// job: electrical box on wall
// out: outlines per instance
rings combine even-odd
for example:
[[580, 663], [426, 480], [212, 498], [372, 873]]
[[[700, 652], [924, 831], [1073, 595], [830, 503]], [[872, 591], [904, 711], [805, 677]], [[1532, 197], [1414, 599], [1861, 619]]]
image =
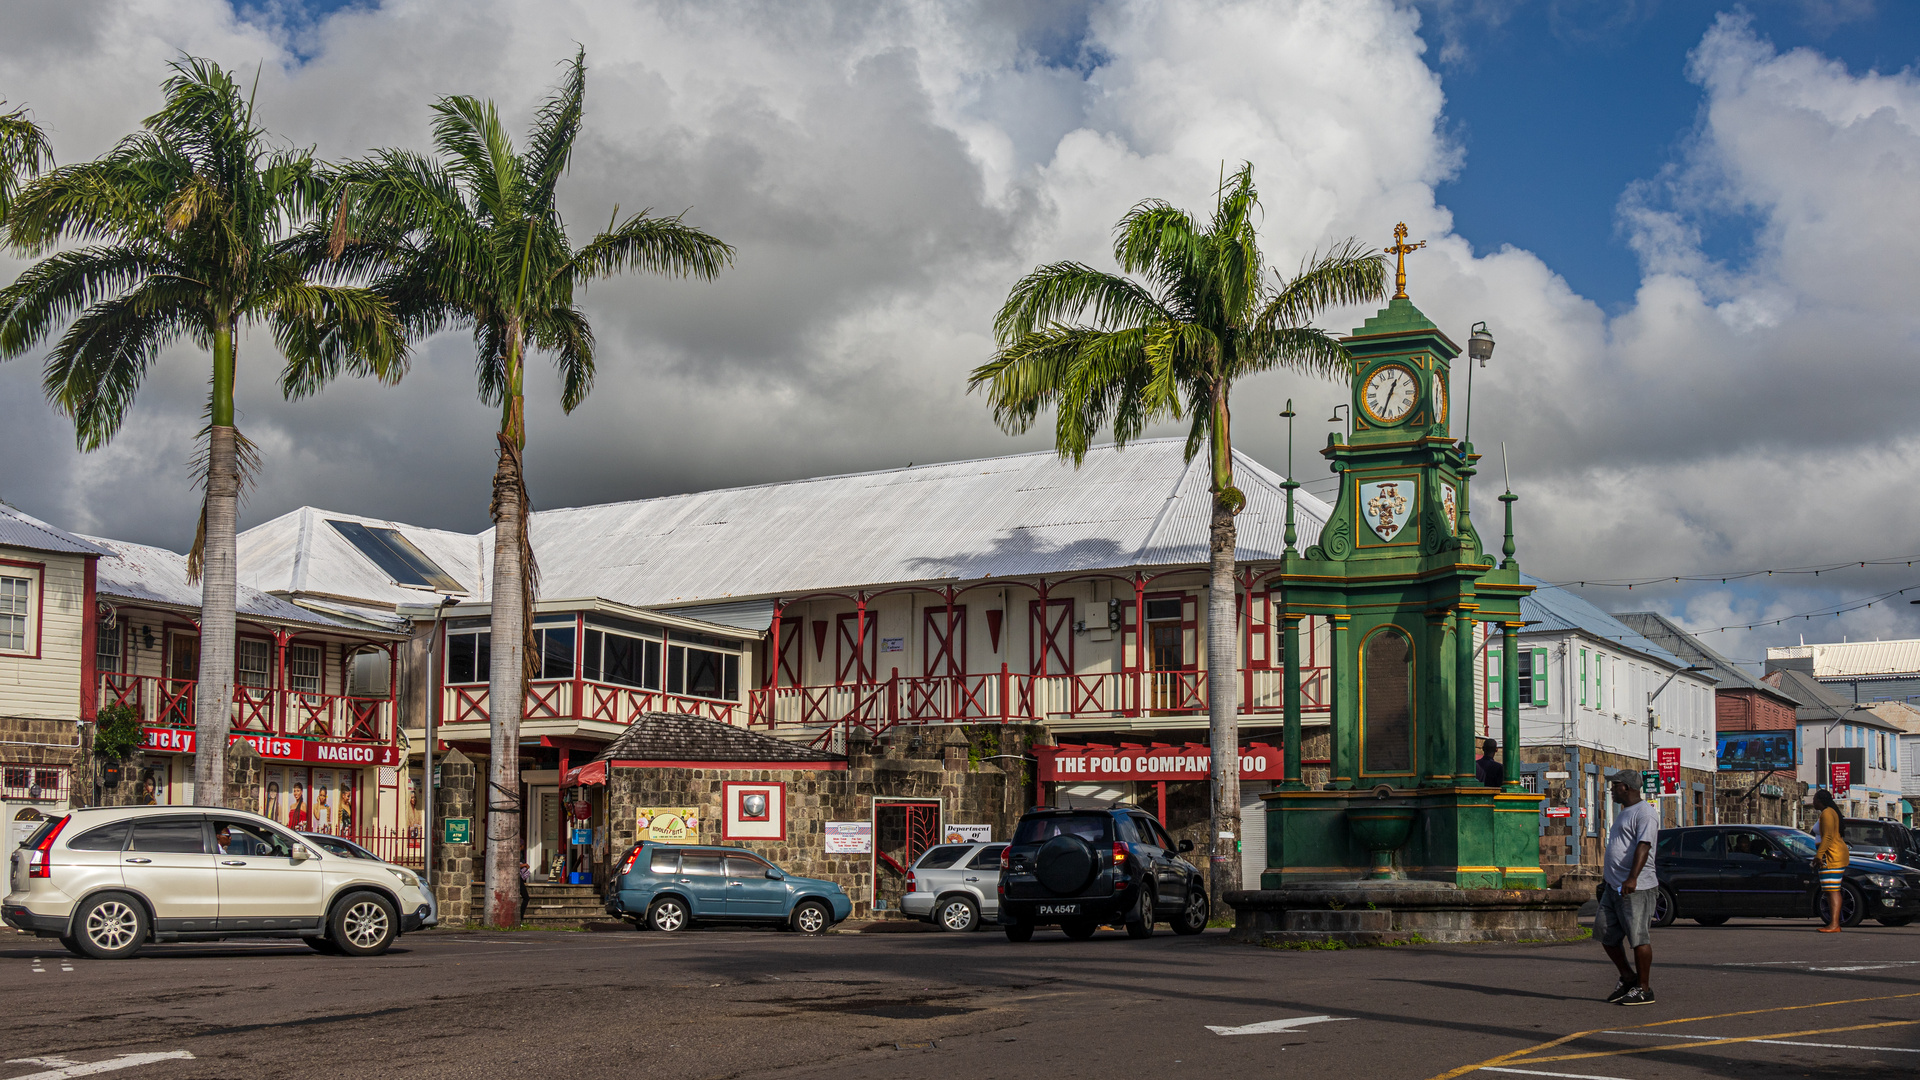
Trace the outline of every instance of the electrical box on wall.
[[1090, 641], [1109, 641], [1119, 628], [1118, 609], [1119, 600], [1109, 598], [1103, 604], [1100, 599], [1102, 592], [1111, 592], [1112, 584], [1096, 582], [1093, 587], [1093, 602], [1088, 609], [1085, 625]]

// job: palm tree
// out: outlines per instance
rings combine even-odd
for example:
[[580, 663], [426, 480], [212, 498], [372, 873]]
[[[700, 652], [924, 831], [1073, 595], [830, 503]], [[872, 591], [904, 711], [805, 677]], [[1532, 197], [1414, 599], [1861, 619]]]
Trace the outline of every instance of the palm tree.
[[[0, 112], [0, 223], [4, 222], [17, 190], [20, 176], [34, 177], [53, 163], [51, 145], [44, 131], [29, 119], [25, 107], [8, 112]], [[0, 98], [0, 109], [7, 103]]]
[[[1351, 370], [1351, 358], [1334, 336], [1307, 323], [1322, 308], [1378, 300], [1384, 293], [1384, 259], [1351, 241], [1307, 260], [1294, 278], [1268, 282], [1254, 224], [1259, 202], [1249, 164], [1221, 183], [1212, 220], [1205, 222], [1160, 200], [1146, 200], [1130, 210], [1115, 228], [1114, 257], [1128, 278], [1069, 261], [1042, 265], [1016, 284], [995, 320], [997, 354], [971, 374], [970, 389], [984, 388], [1003, 429], [1020, 434], [1048, 407], [1056, 411], [1055, 440], [1059, 455], [1079, 465], [1097, 434], [1110, 426], [1116, 446], [1123, 446], [1160, 420], [1188, 418], [1187, 459], [1207, 446], [1211, 468], [1210, 590], [1207, 620], [1208, 701], [1211, 733], [1211, 887], [1216, 906], [1239, 884], [1233, 837], [1240, 835], [1235, 672], [1235, 516], [1246, 503], [1233, 478], [1229, 402], [1232, 385], [1241, 377], [1277, 368], [1332, 378]], [[1090, 311], [1091, 325], [1074, 324]]]
[[595, 374], [594, 338], [575, 295], [591, 282], [631, 268], [710, 280], [732, 261], [732, 247], [674, 217], [613, 213], [607, 230], [574, 248], [556, 204], [556, 184], [568, 163], [583, 117], [585, 73], [583, 50], [568, 63], [561, 84], [536, 114], [524, 153], [514, 149], [491, 103], [462, 95], [443, 98], [433, 106], [436, 161], [408, 151], [384, 150], [342, 168], [330, 248], [343, 274], [368, 274], [414, 336], [462, 325], [475, 337], [480, 398], [501, 409], [491, 511], [495, 526], [491, 611], [489, 815], [486, 880], [488, 921], [501, 926], [517, 923], [520, 828], [519, 731], [528, 680], [539, 661], [529, 646], [536, 573], [526, 527], [529, 504], [522, 463], [525, 445], [524, 360], [529, 347], [549, 353], [561, 376], [561, 406], [569, 414], [588, 396]]
[[284, 357], [281, 386], [289, 398], [313, 392], [343, 371], [396, 381], [405, 369], [405, 344], [387, 303], [369, 290], [318, 283], [294, 231], [318, 210], [324, 189], [308, 151], [278, 148], [254, 120], [251, 97], [217, 64], [190, 56], [173, 63], [162, 108], [100, 159], [52, 170], [21, 189], [6, 223], [8, 245], [31, 256], [72, 244], [40, 260], [0, 293], [0, 360], [19, 356], [65, 325], [46, 360], [42, 387], [52, 403], [75, 422], [78, 446], [91, 452], [111, 441], [133, 404], [144, 376], [163, 349], [185, 337], [211, 353], [211, 385], [201, 465], [205, 498], [188, 572], [202, 581], [200, 663], [195, 702], [195, 798], [201, 805], [223, 805], [235, 662], [235, 526], [238, 500], [254, 451], [233, 425], [238, 334], [242, 325], [265, 324]]

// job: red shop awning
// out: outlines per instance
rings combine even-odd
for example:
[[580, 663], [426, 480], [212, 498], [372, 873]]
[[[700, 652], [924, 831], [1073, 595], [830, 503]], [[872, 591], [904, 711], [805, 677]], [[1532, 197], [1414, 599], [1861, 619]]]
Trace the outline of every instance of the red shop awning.
[[569, 769], [564, 778], [561, 786], [568, 787], [604, 785], [606, 781], [608, 763], [604, 761], [596, 761], [585, 765]]
[[[1137, 744], [1036, 747], [1032, 750], [1039, 762], [1038, 779], [1050, 782], [1105, 780], [1207, 780], [1211, 763], [1211, 749], [1207, 745], [1191, 742], [1183, 745]], [[1254, 741], [1241, 749], [1240, 776], [1247, 780], [1283, 780], [1284, 764], [1280, 748]]]

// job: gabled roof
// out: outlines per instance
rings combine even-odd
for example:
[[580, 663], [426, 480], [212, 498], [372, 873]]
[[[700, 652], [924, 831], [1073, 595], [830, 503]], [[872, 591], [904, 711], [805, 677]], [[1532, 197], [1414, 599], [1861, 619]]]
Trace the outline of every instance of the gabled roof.
[[1776, 669], [1763, 677], [1766, 682], [1797, 703], [1796, 722], [1831, 722], [1842, 719], [1847, 723], [1893, 731], [1902, 730], [1863, 707], [1856, 707], [1856, 703], [1837, 694], [1807, 673], [1790, 669]]
[[[1182, 439], [1158, 439], [1093, 449], [1078, 469], [1049, 451], [536, 512], [529, 526], [545, 597], [600, 598], [638, 608], [702, 605], [866, 586], [1206, 563], [1211, 510], [1210, 473], [1204, 454], [1188, 463]], [[421, 601], [421, 592], [399, 588], [322, 522], [339, 517], [398, 529], [484, 600], [493, 534], [464, 535], [304, 508], [240, 534], [240, 556], [246, 583], [290, 595], [354, 597], [397, 603]], [[1284, 547], [1284, 479], [1243, 454], [1235, 453], [1236, 481], [1249, 501], [1237, 519], [1240, 562], [1276, 561]], [[1310, 494], [1296, 493], [1298, 547], [1314, 544], [1331, 508]], [[714, 617], [744, 617], [744, 607]]]
[[1789, 704], [1794, 704], [1793, 699], [1710, 647], [1700, 639], [1663, 615], [1650, 612], [1615, 613], [1616, 618], [1651, 641], [1691, 664], [1707, 666], [1719, 683], [1717, 690], [1748, 690], [1757, 691]]
[[1920, 674], [1920, 638], [1882, 641], [1827, 643], [1767, 648], [1768, 661], [1788, 659], [1811, 659], [1814, 677], [1823, 679], [1890, 677]]
[[[107, 552], [97, 565], [97, 593], [104, 598], [163, 607], [197, 615], [201, 604], [201, 586], [187, 583], [187, 557], [165, 549], [105, 538], [87, 537], [88, 541]], [[340, 620], [332, 619], [243, 584], [236, 588], [236, 611], [240, 618], [343, 634], [376, 633], [388, 637], [404, 636], [388, 631], [374, 631]]]
[[1605, 612], [1568, 589], [1554, 586], [1522, 573], [1521, 582], [1535, 586], [1535, 591], [1521, 599], [1522, 619], [1535, 623], [1522, 631], [1529, 634], [1544, 631], [1575, 631], [1624, 649], [1636, 652], [1673, 667], [1686, 667], [1689, 663], [1612, 615]]
[[108, 553], [99, 546], [4, 503], [0, 503], [0, 545], [36, 551], [67, 554], [100, 556]]
[[593, 760], [704, 761], [755, 763], [772, 762], [816, 762], [844, 760], [844, 756], [811, 749], [764, 734], [706, 718], [673, 713], [651, 712], [636, 716], [626, 731], [611, 743]]

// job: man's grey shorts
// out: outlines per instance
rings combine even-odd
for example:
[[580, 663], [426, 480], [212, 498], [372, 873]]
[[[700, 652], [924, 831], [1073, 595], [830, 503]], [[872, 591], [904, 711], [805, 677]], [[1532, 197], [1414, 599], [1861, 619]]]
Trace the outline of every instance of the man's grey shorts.
[[1622, 895], [1611, 887], [1602, 885], [1597, 899], [1598, 909], [1593, 934], [1604, 946], [1624, 945], [1636, 947], [1650, 944], [1650, 925], [1657, 897], [1657, 889], [1638, 889], [1630, 894]]

